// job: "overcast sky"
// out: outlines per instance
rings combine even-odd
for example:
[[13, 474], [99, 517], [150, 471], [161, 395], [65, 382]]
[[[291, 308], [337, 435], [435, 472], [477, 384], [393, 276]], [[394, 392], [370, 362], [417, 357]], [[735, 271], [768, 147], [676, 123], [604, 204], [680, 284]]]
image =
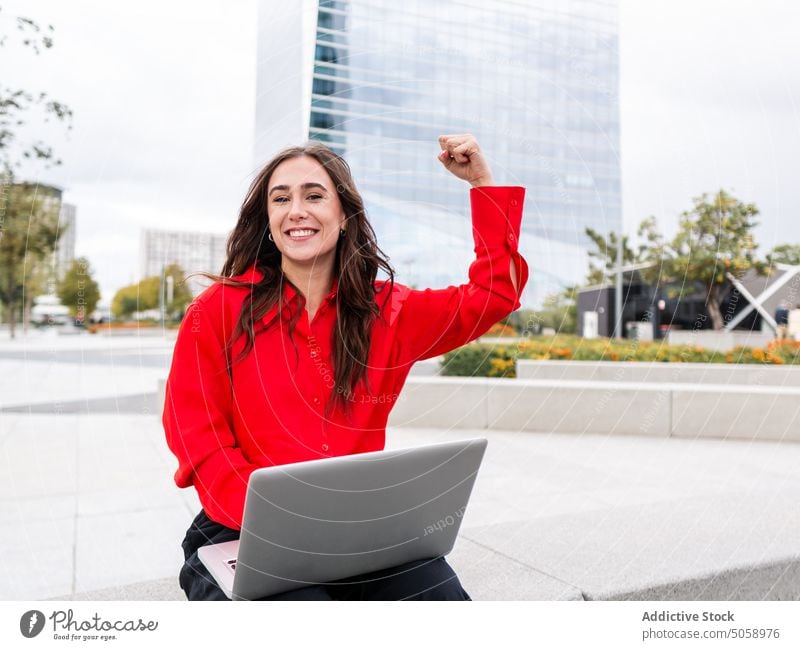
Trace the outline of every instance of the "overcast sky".
[[[89, 256], [107, 301], [116, 289], [135, 280], [139, 271], [139, 233], [144, 226], [226, 232], [233, 224], [253, 171], [252, 148], [255, 94], [256, 0], [183, 2], [103, 2], [99, 0], [0, 0], [4, 33], [12, 15], [23, 15], [55, 27], [55, 46], [38, 57], [11, 44], [0, 51], [3, 85], [46, 91], [75, 110], [74, 129], [65, 137], [57, 129], [41, 131], [65, 161], [63, 167], [36, 173], [38, 179], [64, 187], [64, 199], [78, 207], [77, 254]], [[743, 200], [755, 202], [762, 211], [758, 239], [764, 249], [778, 242], [800, 243], [800, 185], [797, 158], [800, 147], [800, 7], [790, 1], [654, 0], [620, 0], [620, 42], [623, 208], [626, 231], [633, 231], [641, 219], [653, 213], [668, 233], [673, 231], [678, 213], [691, 206], [691, 197], [724, 187]]]

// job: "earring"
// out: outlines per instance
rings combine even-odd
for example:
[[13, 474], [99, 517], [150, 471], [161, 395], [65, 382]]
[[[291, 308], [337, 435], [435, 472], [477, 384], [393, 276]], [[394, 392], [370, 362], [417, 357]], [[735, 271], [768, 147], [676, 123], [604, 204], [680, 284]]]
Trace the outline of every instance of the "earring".
[[340, 229], [339, 233], [340, 235], [340, 237], [344, 237], [346, 234], [346, 230], [344, 229]]
[[271, 232], [268, 232], [268, 238], [269, 240], [274, 242], [274, 240], [272, 236]]

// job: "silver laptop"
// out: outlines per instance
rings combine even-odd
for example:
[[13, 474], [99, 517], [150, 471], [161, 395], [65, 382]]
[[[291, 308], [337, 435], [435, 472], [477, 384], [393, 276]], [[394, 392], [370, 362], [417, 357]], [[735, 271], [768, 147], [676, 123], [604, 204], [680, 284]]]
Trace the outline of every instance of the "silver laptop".
[[336, 581], [422, 559], [444, 556], [452, 550], [487, 443], [486, 438], [433, 444], [415, 448], [365, 453], [259, 469], [250, 476], [240, 540], [201, 547], [197, 554], [228, 598], [235, 600], [252, 600], [320, 583]]

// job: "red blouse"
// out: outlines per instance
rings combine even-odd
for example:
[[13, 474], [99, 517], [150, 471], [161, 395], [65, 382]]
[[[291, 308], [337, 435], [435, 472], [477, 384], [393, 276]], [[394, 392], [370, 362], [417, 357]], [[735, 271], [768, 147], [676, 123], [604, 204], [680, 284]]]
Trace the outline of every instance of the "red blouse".
[[[282, 318], [256, 338], [252, 352], [228, 372], [224, 350], [248, 290], [215, 284], [197, 297], [187, 310], [178, 334], [167, 384], [163, 421], [168, 445], [180, 463], [174, 479], [179, 487], [195, 486], [204, 510], [211, 519], [231, 528], [240, 529], [249, 474], [261, 467], [384, 449], [386, 422], [414, 361], [439, 356], [483, 335], [492, 325], [520, 307], [519, 298], [528, 278], [528, 266], [517, 250], [525, 190], [520, 187], [482, 187], [470, 189], [476, 258], [469, 267], [469, 283], [437, 290], [413, 290], [396, 282], [390, 295], [388, 282], [376, 281], [376, 300], [382, 315], [374, 322], [367, 375], [371, 394], [360, 381], [350, 398], [351, 408], [349, 419], [338, 405], [325, 420], [324, 409], [334, 385], [331, 361], [331, 336], [336, 320], [336, 281], [310, 323], [304, 306], [290, 341], [288, 328], [295, 291], [284, 282]], [[257, 281], [261, 275], [253, 268], [237, 279]], [[515, 264], [518, 290], [511, 283], [510, 262]], [[274, 317], [277, 306], [263, 317], [267, 321]]]

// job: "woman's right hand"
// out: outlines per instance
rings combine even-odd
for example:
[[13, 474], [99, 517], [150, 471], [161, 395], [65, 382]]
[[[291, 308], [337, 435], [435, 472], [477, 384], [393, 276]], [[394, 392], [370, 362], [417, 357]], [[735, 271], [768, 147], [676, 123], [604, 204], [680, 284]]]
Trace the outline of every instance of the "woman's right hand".
[[442, 150], [438, 157], [445, 168], [457, 177], [468, 182], [474, 187], [485, 185], [495, 185], [488, 163], [482, 153], [475, 137], [471, 134], [439, 135], [439, 143]]

